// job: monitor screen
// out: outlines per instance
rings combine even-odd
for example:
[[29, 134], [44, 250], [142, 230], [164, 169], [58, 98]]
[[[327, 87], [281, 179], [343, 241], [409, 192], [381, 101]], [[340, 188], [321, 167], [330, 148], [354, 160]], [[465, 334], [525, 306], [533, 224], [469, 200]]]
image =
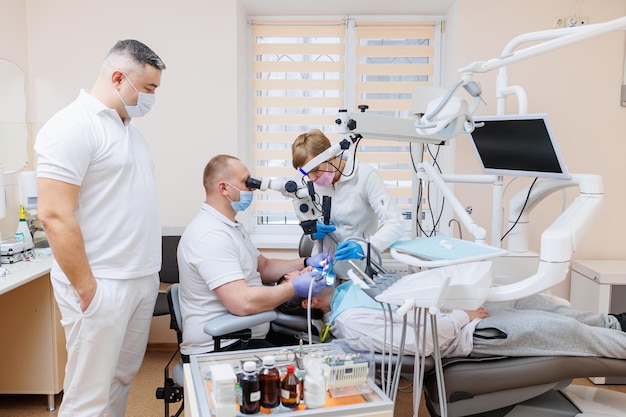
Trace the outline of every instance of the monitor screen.
[[546, 114], [525, 114], [519, 115], [481, 116], [474, 117], [476, 124], [485, 123], [480, 127], [476, 127], [474, 131], [468, 135], [478, 156], [483, 171], [488, 174], [521, 176], [546, 177], [568, 179], [569, 175], [564, 163]]

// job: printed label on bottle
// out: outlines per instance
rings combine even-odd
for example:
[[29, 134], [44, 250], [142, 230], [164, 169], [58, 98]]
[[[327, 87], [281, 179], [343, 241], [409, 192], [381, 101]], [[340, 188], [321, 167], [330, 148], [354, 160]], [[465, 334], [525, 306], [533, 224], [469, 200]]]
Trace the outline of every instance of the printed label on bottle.
[[237, 384], [235, 389], [236, 393], [237, 402], [240, 406], [243, 405], [243, 395], [241, 386], [238, 384]]
[[250, 392], [250, 401], [253, 402], [260, 401], [261, 397], [261, 393], [260, 391]]

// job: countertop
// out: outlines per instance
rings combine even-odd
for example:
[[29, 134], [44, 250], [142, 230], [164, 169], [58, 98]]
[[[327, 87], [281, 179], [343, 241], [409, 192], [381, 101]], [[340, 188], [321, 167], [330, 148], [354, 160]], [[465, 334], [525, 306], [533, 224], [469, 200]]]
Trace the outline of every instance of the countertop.
[[41, 256], [32, 261], [22, 261], [12, 264], [2, 264], [0, 267], [8, 270], [8, 274], [5, 276], [0, 276], [0, 295], [10, 291], [18, 287], [36, 279], [50, 272], [53, 260], [52, 256]]

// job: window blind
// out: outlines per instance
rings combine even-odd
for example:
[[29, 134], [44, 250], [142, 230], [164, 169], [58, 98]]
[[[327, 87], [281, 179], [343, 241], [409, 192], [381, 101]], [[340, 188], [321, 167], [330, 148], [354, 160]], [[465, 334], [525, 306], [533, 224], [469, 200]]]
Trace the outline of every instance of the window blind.
[[[411, 92], [415, 86], [432, 84], [435, 67], [435, 22], [388, 21], [384, 22], [360, 21], [356, 17], [334, 20], [252, 20], [253, 78], [252, 82], [253, 96], [252, 138], [253, 148], [252, 176], [257, 177], [291, 177], [296, 174], [291, 164], [291, 144], [299, 134], [317, 128], [323, 131], [334, 144], [338, 139], [335, 122], [339, 108], [358, 112], [358, 105], [368, 105], [367, 112], [398, 117], [409, 117], [411, 109]], [[406, 217], [410, 218], [412, 173], [408, 143], [363, 138], [358, 146], [357, 157], [362, 163], [368, 163], [378, 169], [389, 190]], [[286, 232], [284, 226], [298, 225], [291, 201], [276, 192], [256, 193], [252, 208], [254, 233]]]

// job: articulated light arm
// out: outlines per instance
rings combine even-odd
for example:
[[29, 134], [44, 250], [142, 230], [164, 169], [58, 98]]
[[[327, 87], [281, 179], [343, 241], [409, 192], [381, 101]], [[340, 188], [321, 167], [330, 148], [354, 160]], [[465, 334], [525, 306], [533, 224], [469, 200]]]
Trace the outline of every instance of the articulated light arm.
[[[482, 100], [481, 96], [482, 90], [479, 84], [472, 80], [471, 74], [465, 75], [441, 97], [433, 100], [429, 102], [425, 112], [414, 124], [416, 132], [422, 137], [436, 137], [443, 141], [455, 138], [459, 133], [471, 133], [474, 129], [474, 123], [471, 116], [476, 110]], [[473, 98], [472, 107], [468, 107], [466, 101], [453, 95], [459, 87], [463, 87]]]
[[558, 38], [549, 40], [539, 44], [486, 61], [477, 61], [459, 69], [459, 73], [483, 73], [551, 51], [587, 39], [616, 30], [626, 30], [626, 16], [611, 21], [575, 28], [574, 28]]
[[[525, 113], [527, 109], [527, 99], [524, 90], [518, 86], [507, 86], [508, 80], [506, 69], [507, 65], [551, 51], [577, 42], [613, 31], [620, 30], [626, 30], [626, 16], [607, 22], [570, 28], [532, 32], [520, 35], [509, 42], [504, 49], [501, 56], [487, 61], [476, 61], [459, 69], [464, 78], [471, 77], [471, 73], [483, 73], [499, 68], [496, 85], [496, 96], [498, 101], [497, 105], [498, 109], [497, 114], [504, 114], [504, 99], [506, 95], [514, 93], [518, 95], [519, 113]], [[526, 42], [535, 42], [537, 41], [545, 41], [543, 42], [515, 52], [513, 50], [519, 45]]]

